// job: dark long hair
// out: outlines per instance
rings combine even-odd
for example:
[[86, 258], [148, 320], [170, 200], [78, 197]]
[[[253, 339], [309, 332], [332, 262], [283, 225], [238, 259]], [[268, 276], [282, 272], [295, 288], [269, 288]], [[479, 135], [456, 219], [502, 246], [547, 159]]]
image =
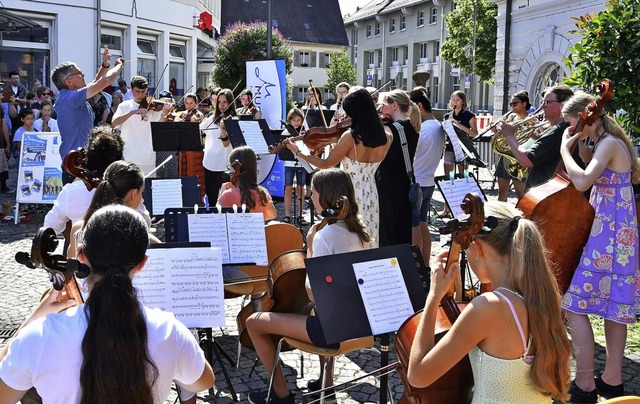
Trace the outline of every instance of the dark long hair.
[[82, 343], [83, 360], [80, 373], [80, 381], [82, 392], [81, 404], [97, 403], [152, 403], [154, 398], [152, 388], [158, 377], [158, 370], [148, 353], [147, 330], [145, 318], [130, 276], [131, 270], [143, 261], [148, 244], [148, 235], [146, 225], [140, 214], [130, 208], [119, 205], [112, 205], [100, 209], [89, 219], [84, 230], [81, 251], [85, 256], [91, 269], [89, 281], [93, 286], [84, 308], [88, 324]]
[[234, 100], [233, 92], [229, 89], [223, 89], [218, 92], [216, 105], [214, 107], [214, 120], [224, 113], [219, 109], [219, 97], [224, 96], [226, 100], [227, 100], [229, 104], [228, 108], [224, 111], [225, 116], [237, 116]]
[[352, 120], [351, 129], [351, 133], [356, 144], [362, 141], [364, 146], [372, 148], [385, 145], [387, 141], [387, 136], [374, 104], [373, 100], [369, 92], [362, 87], [350, 92], [344, 99], [342, 106], [345, 112]]
[[260, 203], [265, 206], [268, 202], [267, 195], [267, 191], [257, 183], [257, 158], [253, 150], [248, 146], [244, 146], [233, 149], [228, 160], [232, 164], [237, 160], [240, 164], [238, 180], [236, 186], [239, 188], [241, 196], [241, 203], [245, 204], [251, 211], [257, 204], [253, 197], [252, 190], [258, 191]]
[[341, 197], [345, 196], [348, 201], [350, 209], [348, 214], [344, 221], [350, 231], [357, 234], [362, 243], [369, 242], [371, 238], [359, 218], [359, 208], [355, 198], [355, 193], [352, 181], [350, 175], [342, 170], [334, 168], [320, 170], [312, 176], [312, 185], [319, 196], [319, 203], [323, 210], [328, 209], [340, 210], [339, 202]]
[[94, 213], [96, 211], [102, 207], [112, 204], [122, 204], [125, 197], [132, 190], [139, 189], [142, 187], [144, 179], [141, 171], [138, 166], [130, 162], [120, 160], [109, 165], [105, 171], [103, 180], [97, 188], [90, 205], [84, 217], [85, 225]]
[[88, 140], [86, 152], [86, 168], [99, 178], [102, 178], [107, 167], [114, 162], [123, 159], [123, 152], [124, 142], [121, 137], [118, 130], [109, 126], [100, 125], [91, 129], [88, 135]]

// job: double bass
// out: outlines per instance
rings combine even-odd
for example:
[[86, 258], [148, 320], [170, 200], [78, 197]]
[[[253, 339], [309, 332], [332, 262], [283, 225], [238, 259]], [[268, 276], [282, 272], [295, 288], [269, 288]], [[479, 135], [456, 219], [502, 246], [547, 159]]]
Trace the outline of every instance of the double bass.
[[[397, 332], [394, 347], [398, 360], [398, 372], [405, 388], [399, 403], [424, 404], [455, 403], [470, 403], [473, 397], [473, 377], [468, 355], [463, 358], [436, 381], [426, 388], [416, 388], [408, 382], [407, 375], [409, 359], [411, 350], [423, 312], [419, 311], [403, 323]], [[449, 271], [452, 264], [458, 261], [461, 251], [468, 248], [476, 234], [480, 233], [485, 224], [483, 199], [476, 194], [467, 194], [462, 203], [462, 210], [471, 216], [467, 219], [461, 221], [453, 220], [446, 226], [452, 229], [452, 241], [446, 264], [445, 272]], [[447, 333], [468, 302], [454, 302], [454, 284], [442, 300], [437, 314], [434, 334], [436, 343]]]
[[[593, 208], [585, 196], [575, 188], [560, 162], [552, 179], [547, 182], [531, 188], [517, 203], [517, 207], [523, 212], [525, 217], [535, 222], [543, 234], [547, 248], [549, 252], [548, 257], [554, 271], [555, 276], [562, 294], [566, 292], [570, 283], [577, 265], [582, 249], [588, 240], [595, 212]], [[578, 126], [574, 129], [574, 133], [581, 131], [584, 126], [593, 124], [613, 95], [613, 85], [608, 79], [604, 79], [596, 87], [599, 98], [589, 105], [582, 114]]]

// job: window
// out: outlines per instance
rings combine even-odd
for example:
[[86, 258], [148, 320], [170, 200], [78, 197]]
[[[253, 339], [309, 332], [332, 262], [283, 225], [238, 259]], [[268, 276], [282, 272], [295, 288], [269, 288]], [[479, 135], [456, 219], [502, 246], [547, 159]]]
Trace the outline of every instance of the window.
[[174, 97], [182, 97], [185, 92], [186, 81], [185, 74], [185, 67], [186, 63], [185, 56], [186, 43], [181, 41], [172, 41], [169, 46], [170, 59], [169, 66], [169, 74], [170, 90]]
[[461, 75], [459, 74], [456, 76], [452, 76], [451, 79], [452, 88], [451, 92], [453, 93], [453, 92], [461, 90]]
[[433, 60], [436, 61], [439, 57], [440, 46], [440, 42], [439, 41], [435, 41], [433, 45]]
[[351, 40], [352, 46], [352, 59], [354, 66], [355, 64], [356, 66], [358, 58], [357, 60], [358, 51], [357, 53], [358, 47], [358, 31], [359, 30], [355, 29], [352, 32], [352, 42]]
[[[101, 41], [99, 50], [101, 55], [103, 52], [103, 46], [106, 45], [109, 47], [109, 53], [111, 56], [111, 65], [114, 65], [116, 60], [124, 56], [124, 31], [121, 29], [106, 27], [102, 27], [100, 37]], [[119, 77], [124, 77], [124, 69], [120, 72]], [[116, 85], [115, 81], [112, 85]]]
[[368, 56], [368, 65], [375, 65], [375, 56], [374, 52], [367, 52]]
[[396, 62], [397, 64], [398, 60], [399, 52], [399, 48], [397, 47], [395, 47], [391, 49], [391, 58], [392, 62]]
[[174, 57], [184, 59], [184, 53], [183, 46], [175, 45], [170, 45], [169, 50], [171, 58], [172, 57]]
[[375, 31], [375, 36], [379, 36], [381, 31], [381, 24], [380, 22], [376, 22]]
[[308, 67], [309, 65], [310, 59], [309, 52], [299, 52], [299, 66], [304, 67]]
[[407, 65], [408, 64], [409, 54], [409, 50], [408, 46], [402, 46], [401, 49], [402, 53], [401, 56], [403, 61], [403, 65]]
[[404, 15], [402, 15], [400, 19], [400, 31], [404, 31], [406, 28], [406, 16]]
[[438, 103], [439, 85], [439, 77], [436, 76], [432, 77], [431, 81], [433, 84], [433, 90], [431, 99], [432, 104], [436, 104]]
[[370, 38], [371, 37], [372, 29], [372, 25], [370, 24], [368, 24], [366, 28], [366, 38]]
[[156, 79], [156, 66], [157, 52], [156, 54], [157, 44], [155, 38], [150, 37], [148, 38], [139, 38], [137, 41], [137, 74], [146, 78], [148, 82], [149, 95], [155, 91]]
[[424, 10], [420, 10], [417, 14], [417, 26], [420, 27], [424, 26], [424, 14], [425, 14]]
[[306, 88], [302, 87], [298, 87], [297, 90], [297, 102], [303, 104], [305, 103], [306, 97], [306, 92], [307, 94]]
[[437, 7], [433, 7], [431, 8], [429, 24], [436, 24], [437, 22], [438, 12]]
[[426, 43], [420, 43], [419, 46], [419, 57], [421, 61], [427, 61], [428, 59], [427, 51], [428, 43], [424, 42]]
[[331, 60], [331, 55], [328, 53], [320, 53], [320, 62], [319, 67], [324, 68], [328, 68], [330, 64]]
[[547, 88], [562, 82], [565, 75], [565, 72], [561, 66], [554, 62], [551, 62], [540, 69], [536, 75], [533, 98], [532, 96], [531, 99], [534, 104], [533, 100], [538, 100], [542, 101], [542, 92]]
[[[30, 91], [33, 80], [37, 79], [44, 85], [50, 87], [50, 42], [49, 34], [51, 27], [51, 21], [40, 20], [36, 20], [34, 15], [25, 18], [28, 18], [42, 27], [29, 30], [11, 31], [4, 31], [2, 34], [2, 42], [0, 48], [0, 75], [6, 79], [5, 83], [9, 83], [8, 76], [9, 71], [17, 70], [19, 74], [22, 85]], [[11, 121], [7, 118], [7, 122]]]
[[101, 36], [101, 47], [102, 49], [104, 45], [107, 45], [110, 51], [115, 50], [122, 51], [122, 38], [119, 36], [102, 33]]
[[391, 18], [389, 25], [389, 33], [394, 33], [396, 28], [396, 20], [395, 18]]

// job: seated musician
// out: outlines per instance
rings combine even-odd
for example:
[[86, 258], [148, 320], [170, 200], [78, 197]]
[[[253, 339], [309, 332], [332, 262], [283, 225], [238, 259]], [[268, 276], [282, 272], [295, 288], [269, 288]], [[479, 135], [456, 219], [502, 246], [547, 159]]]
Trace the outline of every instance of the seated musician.
[[542, 133], [533, 145], [528, 149], [519, 144], [515, 137], [516, 127], [507, 123], [502, 123], [501, 130], [514, 156], [522, 166], [530, 170], [525, 184], [526, 189], [542, 184], [552, 178], [561, 159], [560, 150], [562, 135], [568, 124], [564, 122], [561, 111], [564, 103], [573, 95], [573, 91], [566, 85], [558, 85], [545, 90], [542, 106], [545, 118], [551, 126]]
[[261, 119], [262, 115], [260, 110], [255, 104], [253, 100], [253, 94], [251, 90], [246, 89], [241, 92], [241, 96], [240, 100], [243, 107], [238, 111], [238, 116], [245, 115], [251, 115], [252, 119]]
[[145, 255], [149, 241], [146, 224], [137, 212], [125, 206], [108, 206], [97, 211], [87, 223], [79, 251], [79, 260], [91, 268], [88, 280], [90, 294], [85, 304], [75, 307], [77, 302], [67, 299], [65, 294], [52, 289], [23, 324], [17, 334], [0, 352], [0, 396], [3, 402], [17, 402], [31, 386], [36, 388], [44, 402], [75, 403], [121, 402], [126, 403], [163, 403], [169, 395], [172, 381], [189, 391], [202, 391], [214, 385], [215, 377], [198, 343], [189, 330], [170, 313], [145, 307], [139, 301], [131, 279], [143, 269], [147, 259]]
[[[143, 204], [142, 195], [144, 188], [144, 178], [139, 167], [130, 162], [121, 160], [113, 163], [105, 170], [103, 180], [97, 188], [93, 196], [91, 203], [82, 219], [72, 224], [70, 244], [67, 254], [68, 257], [74, 258], [78, 252], [77, 249], [77, 240], [80, 232], [91, 217], [99, 208], [112, 204], [121, 204], [132, 208], [136, 208]], [[156, 237], [150, 234], [149, 239], [151, 243], [161, 243]]]
[[[72, 182], [65, 185], [55, 201], [52, 208], [45, 217], [43, 226], [53, 228], [57, 234], [62, 234], [68, 221], [75, 223], [83, 218], [90, 204], [95, 190], [87, 191], [86, 185], [79, 177]], [[88, 136], [88, 143], [86, 149], [86, 169], [98, 178], [102, 178], [105, 169], [112, 163], [123, 158], [123, 142], [117, 131], [107, 126], [100, 126], [92, 129]], [[149, 215], [144, 205], [139, 205], [138, 209], [150, 225]]]
[[468, 354], [473, 372], [474, 386], [473, 403], [551, 403], [551, 398], [562, 401], [568, 399], [570, 373], [569, 364], [570, 347], [561, 312], [559, 289], [545, 255], [544, 241], [536, 225], [522, 216], [519, 210], [503, 202], [492, 202], [485, 205], [485, 215], [495, 217], [499, 224], [488, 233], [476, 235], [467, 252], [469, 263], [481, 282], [490, 282], [494, 289], [477, 297], [467, 306], [446, 335], [436, 343], [434, 339], [434, 329], [439, 305], [460, 269], [458, 263], [453, 263], [446, 275], [444, 270], [448, 252], [440, 255], [437, 262], [432, 263], [431, 284], [424, 310], [411, 351], [407, 374], [409, 383], [418, 388], [429, 386]]
[[[240, 208], [244, 203], [251, 213], [259, 212], [263, 214], [265, 222], [276, 218], [277, 214], [275, 207], [267, 190], [257, 183], [257, 158], [252, 149], [248, 146], [243, 146], [233, 149], [229, 157], [230, 169], [232, 177], [231, 182], [223, 184], [218, 202], [223, 207], [231, 207], [235, 204]], [[232, 168], [235, 162], [240, 163], [237, 169]]]
[[[307, 237], [308, 257], [313, 257], [355, 251], [368, 248], [369, 238], [364, 227], [358, 218], [358, 206], [355, 200], [353, 184], [349, 175], [341, 170], [332, 168], [317, 172], [312, 178], [312, 200], [316, 209], [320, 211], [327, 209], [340, 210], [336, 203], [342, 195], [348, 199], [350, 209], [346, 218], [318, 230], [319, 224], [315, 224], [310, 230]], [[272, 371], [275, 357], [275, 347], [271, 338], [271, 334], [286, 336], [319, 346], [327, 346], [320, 322], [316, 316], [281, 313], [259, 312], [250, 316], [245, 324], [257, 352], [266, 370]], [[270, 403], [294, 403], [294, 395], [289, 392], [281, 367], [277, 366]], [[253, 404], [266, 402], [266, 392], [255, 391], [248, 394], [248, 401]], [[318, 388], [320, 383], [313, 381], [309, 385]], [[307, 286], [310, 299], [313, 300], [307, 278]], [[331, 376], [327, 375], [328, 386], [332, 385]]]

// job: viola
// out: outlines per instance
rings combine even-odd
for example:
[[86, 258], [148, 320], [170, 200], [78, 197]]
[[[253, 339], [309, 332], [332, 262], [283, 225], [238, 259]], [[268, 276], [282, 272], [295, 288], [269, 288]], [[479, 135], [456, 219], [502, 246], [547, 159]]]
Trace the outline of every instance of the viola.
[[95, 174], [86, 168], [86, 152], [83, 148], [79, 148], [76, 150], [72, 150], [68, 152], [63, 161], [63, 169], [68, 173], [76, 177], [81, 179], [84, 183], [88, 191], [90, 191], [98, 186], [102, 180], [95, 175]]
[[[415, 388], [408, 382], [407, 374], [410, 352], [423, 312], [419, 311], [404, 322], [397, 332], [394, 346], [398, 359], [398, 372], [405, 387], [403, 395], [399, 401], [417, 404], [444, 403], [470, 403], [473, 396], [473, 378], [470, 363], [467, 355], [449, 370], [439, 379], [426, 388]], [[449, 222], [444, 232], [452, 232], [452, 241], [447, 260], [445, 272], [450, 270], [452, 264], [458, 261], [461, 251], [468, 248], [474, 237], [485, 227], [484, 207], [482, 198], [476, 194], [466, 194], [461, 206], [464, 212], [469, 214], [469, 218], [462, 220], [455, 219]], [[454, 299], [454, 284], [442, 300], [436, 319], [435, 332], [435, 339], [436, 343], [446, 334], [468, 303], [456, 303]]]
[[38, 231], [32, 243], [31, 254], [24, 252], [18, 252], [15, 256], [16, 261], [32, 269], [39, 268], [45, 269], [48, 273], [54, 289], [60, 291], [64, 291], [69, 299], [73, 299], [79, 304], [84, 301], [77, 285], [76, 277], [81, 279], [87, 277], [90, 271], [88, 266], [73, 259], [68, 259], [61, 255], [53, 254], [58, 245], [55, 232], [52, 228], [41, 227]]
[[[578, 262], [581, 252], [589, 237], [595, 211], [585, 196], [573, 186], [568, 175], [564, 170], [561, 161], [552, 179], [547, 182], [531, 188], [518, 202], [517, 207], [525, 214], [523, 215], [536, 223], [544, 236], [546, 246], [549, 251], [548, 258], [555, 268], [554, 274], [562, 295], [567, 290]], [[580, 120], [573, 132], [576, 133], [582, 130], [584, 126], [593, 124], [613, 95], [613, 86], [610, 80], [604, 79], [596, 87], [598, 94], [598, 99], [589, 104], [581, 114]]]

